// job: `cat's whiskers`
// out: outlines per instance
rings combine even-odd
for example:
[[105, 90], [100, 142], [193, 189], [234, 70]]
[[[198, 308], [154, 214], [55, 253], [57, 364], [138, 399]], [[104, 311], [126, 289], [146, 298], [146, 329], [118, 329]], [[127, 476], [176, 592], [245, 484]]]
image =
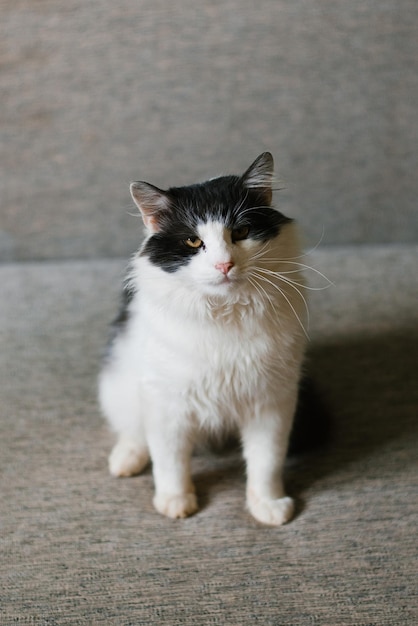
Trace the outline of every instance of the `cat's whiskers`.
[[[255, 254], [250, 257], [250, 261], [255, 261], [260, 259], [264, 263], [277, 265], [278, 264], [283, 264], [294, 265], [296, 269], [279, 272], [282, 274], [298, 273], [300, 269], [314, 273], [326, 282], [326, 286], [315, 288], [309, 287], [312, 290], [318, 290], [325, 289], [331, 286], [334, 286], [334, 283], [324, 275], [324, 274], [314, 267], [305, 263], [300, 263], [298, 259], [304, 259], [314, 252], [319, 246], [323, 240], [325, 229], [323, 227], [321, 236], [315, 246], [302, 254], [292, 257], [272, 257], [267, 255], [268, 250], [265, 249], [269, 246], [269, 242], [266, 242]], [[302, 286], [308, 289], [305, 285], [300, 285]]]
[[269, 315], [272, 322], [277, 324], [280, 320], [280, 316], [278, 313], [277, 308], [272, 297], [260, 282], [260, 276], [253, 270], [247, 275], [247, 279], [260, 296], [263, 302], [267, 301], [270, 306], [269, 311]]
[[300, 274], [300, 269], [295, 270], [283, 271], [275, 271], [264, 268], [257, 267], [257, 269], [268, 275], [275, 277], [281, 277], [287, 276], [282, 280], [285, 280], [303, 289], [310, 291], [320, 291], [330, 288], [330, 283], [324, 286], [318, 287], [313, 287], [302, 282], [298, 282], [298, 281], [287, 278], [288, 274]]
[[306, 311], [308, 328], [310, 319], [309, 314], [309, 310], [306, 299], [303, 294], [298, 287], [305, 287], [305, 286], [290, 279], [282, 276], [280, 272], [272, 272], [268, 270], [265, 270], [261, 268], [257, 268], [257, 271], [264, 273], [266, 273], [274, 278], [280, 280], [295, 290], [303, 301]]
[[251, 275], [248, 276], [248, 281], [257, 292], [263, 302], [266, 298], [271, 308], [267, 309], [269, 318], [273, 323], [277, 323], [277, 319], [279, 319], [276, 308], [274, 304], [273, 300], [266, 290], [253, 279]]
[[[259, 271], [259, 268], [254, 268], [252, 271], [252, 277], [257, 279], [270, 285], [278, 291], [286, 301], [291, 309], [297, 320], [306, 337], [309, 341], [309, 336], [307, 331], [302, 321], [290, 299], [283, 289], [281, 287], [265, 276]], [[276, 279], [277, 278], [294, 289], [298, 294], [301, 298], [304, 303], [306, 309], [307, 315], [307, 322], [309, 327], [309, 312], [306, 300], [305, 298], [298, 288], [285, 278], [282, 278], [278, 275], [276, 275]], [[268, 294], [265, 288], [260, 284], [259, 285], [263, 291], [268, 298]]]
[[334, 286], [334, 283], [329, 279], [321, 272], [317, 269], [307, 264], [303, 263], [296, 262], [292, 260], [280, 258], [276, 258], [263, 256], [264, 257], [260, 257], [263, 263], [270, 263], [276, 265], [281, 264], [292, 265], [299, 269], [290, 270], [286, 272], [281, 271], [282, 274], [287, 273], [296, 273], [301, 270], [308, 271], [312, 272], [321, 278], [327, 283], [322, 289], [325, 289], [331, 286]]
[[[309, 327], [310, 321], [310, 317], [308, 305], [302, 290], [313, 291], [317, 291], [325, 289], [333, 284], [323, 273], [306, 263], [302, 263], [291, 258], [278, 258], [269, 256], [268, 251], [268, 241], [254, 254], [250, 257], [249, 261], [258, 264], [251, 269], [252, 280], [250, 281], [253, 286], [257, 284], [273, 306], [272, 298], [269, 295], [267, 289], [259, 283], [265, 282], [278, 291], [287, 302], [307, 338], [309, 339], [307, 328]], [[283, 289], [277, 283], [278, 281], [294, 290], [302, 301], [306, 312], [307, 329], [303, 324], [302, 320], [291, 300]], [[298, 280], [292, 279], [289, 275], [296, 274], [300, 275], [301, 271], [307, 272], [311, 272], [323, 279], [327, 284], [318, 287], [307, 285], [302, 281], [302, 277]], [[269, 269], [269, 265], [281, 266], [281, 271], [277, 269]], [[304, 254], [294, 258], [301, 258], [308, 255]], [[291, 267], [291, 269], [282, 269], [286, 265]]]

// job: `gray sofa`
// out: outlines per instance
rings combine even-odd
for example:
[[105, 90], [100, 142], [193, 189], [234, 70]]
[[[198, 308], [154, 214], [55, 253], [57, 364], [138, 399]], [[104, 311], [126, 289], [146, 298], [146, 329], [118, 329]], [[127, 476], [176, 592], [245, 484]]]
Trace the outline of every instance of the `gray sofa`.
[[[1, 493], [0, 624], [210, 625], [415, 625], [418, 621], [416, 573], [418, 358], [418, 149], [418, 8], [414, 0], [355, 2], [261, 0], [120, 2], [14, 2], [2, 2], [2, 188], [0, 224], [0, 477]], [[334, 286], [311, 294], [309, 366], [334, 416], [331, 444], [317, 452], [288, 462], [286, 481], [298, 504], [296, 519], [278, 530], [259, 526], [244, 509], [244, 475], [239, 453], [202, 454], [192, 459], [201, 510], [188, 520], [173, 522], [152, 510], [152, 473], [123, 481], [109, 477], [106, 458], [113, 440], [100, 416], [96, 401], [96, 375], [127, 260], [140, 241], [141, 227], [128, 193], [128, 181], [142, 178], [161, 186], [188, 183], [218, 174], [240, 172], [264, 149], [274, 152], [281, 190], [274, 199], [283, 212], [299, 220], [306, 236], [307, 261], [326, 275]]]

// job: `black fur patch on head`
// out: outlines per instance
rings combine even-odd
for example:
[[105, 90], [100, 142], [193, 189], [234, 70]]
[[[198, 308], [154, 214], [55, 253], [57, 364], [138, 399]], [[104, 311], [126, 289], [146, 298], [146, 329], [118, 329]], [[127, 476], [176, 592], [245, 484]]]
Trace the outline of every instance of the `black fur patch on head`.
[[149, 237], [140, 254], [148, 256], [151, 262], [167, 272], [171, 273], [188, 264], [194, 255], [203, 253], [204, 248], [191, 248], [183, 242], [189, 238], [198, 236], [198, 225], [210, 221], [220, 221], [229, 229], [249, 227], [248, 238], [263, 241], [275, 238], [278, 234], [282, 225], [292, 221], [271, 207], [263, 189], [247, 189], [241, 178], [234, 176], [225, 176], [202, 183], [185, 187], [174, 187], [165, 192], [166, 207], [158, 215], [159, 230]]

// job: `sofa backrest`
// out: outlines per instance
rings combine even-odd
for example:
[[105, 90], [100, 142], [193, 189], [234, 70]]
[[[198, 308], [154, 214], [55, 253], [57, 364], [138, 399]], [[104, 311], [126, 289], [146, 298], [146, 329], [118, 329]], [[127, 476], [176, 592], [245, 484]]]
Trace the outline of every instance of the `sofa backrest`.
[[286, 186], [274, 199], [283, 212], [300, 220], [311, 244], [323, 237], [322, 245], [416, 241], [418, 237], [418, 28], [418, 3], [414, 0], [334, 0], [203, 0], [156, 0], [152, 2], [124, 0], [69, 0], [64, 3], [5, 0], [2, 4], [2, 138], [2, 184], [0, 226], [0, 261], [14, 260], [129, 255], [138, 245], [141, 228], [127, 185], [132, 180], [144, 179], [161, 187], [191, 183], [220, 174], [242, 172], [261, 151], [270, 150], [275, 156], [279, 186]]

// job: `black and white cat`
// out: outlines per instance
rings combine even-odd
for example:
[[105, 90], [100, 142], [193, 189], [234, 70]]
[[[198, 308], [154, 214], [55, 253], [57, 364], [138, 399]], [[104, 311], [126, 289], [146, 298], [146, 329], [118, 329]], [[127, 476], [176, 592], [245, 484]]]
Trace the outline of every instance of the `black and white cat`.
[[306, 302], [302, 292], [304, 285], [299, 260], [301, 253], [296, 224], [272, 207], [273, 157], [267, 152], [260, 155], [242, 176], [222, 176], [197, 185], [161, 190], [145, 182], [131, 183], [131, 194], [141, 213], [146, 227], [146, 238], [132, 261], [124, 292], [124, 305], [114, 325], [114, 336], [99, 380], [99, 393], [102, 410], [119, 438], [109, 458], [110, 473], [119, 477], [137, 474], [152, 460], [155, 489], [154, 505], [160, 513], [175, 518], [188, 516], [198, 509], [190, 468], [192, 451], [201, 434], [234, 431], [239, 434], [247, 469], [247, 507], [256, 520], [277, 526], [290, 520], [294, 510], [293, 500], [284, 493], [282, 472], [297, 401], [306, 341]]

